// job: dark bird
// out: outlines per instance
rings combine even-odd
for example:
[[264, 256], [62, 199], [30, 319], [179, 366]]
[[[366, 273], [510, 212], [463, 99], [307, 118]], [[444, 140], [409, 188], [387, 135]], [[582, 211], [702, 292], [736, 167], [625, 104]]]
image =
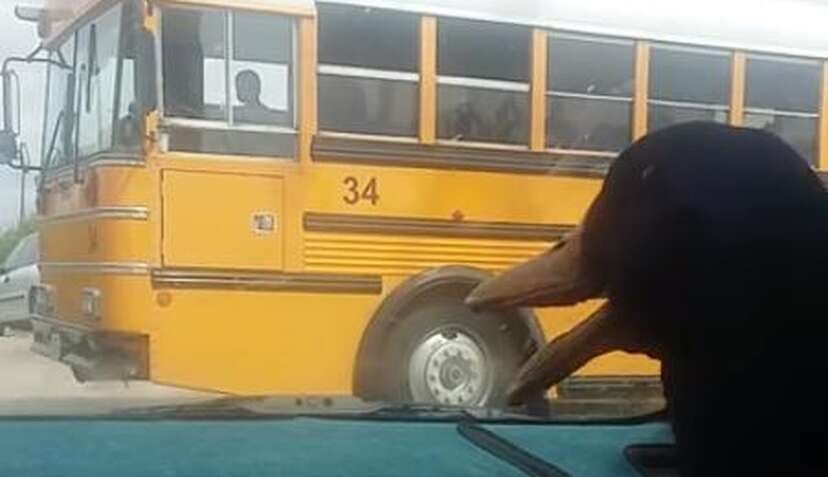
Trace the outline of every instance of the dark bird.
[[671, 127], [642, 137], [618, 156], [577, 231], [540, 256], [480, 285], [466, 300], [475, 309], [527, 306], [564, 306], [600, 296], [608, 300], [599, 312], [548, 344], [527, 362], [510, 388], [509, 399], [514, 405], [560, 381], [592, 358], [613, 350], [644, 353], [661, 360], [664, 392], [684, 476], [748, 475], [752, 476], [828, 475], [828, 417], [821, 385], [828, 372], [825, 322], [828, 309], [828, 284], [821, 275], [828, 269], [828, 194], [811, 167], [786, 143], [770, 132], [699, 122]]

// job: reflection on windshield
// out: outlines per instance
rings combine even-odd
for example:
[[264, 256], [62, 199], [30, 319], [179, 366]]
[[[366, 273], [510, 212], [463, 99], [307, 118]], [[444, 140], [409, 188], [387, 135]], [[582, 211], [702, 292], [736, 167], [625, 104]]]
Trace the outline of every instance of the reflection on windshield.
[[[603, 304], [601, 297], [568, 307], [474, 310], [464, 301], [476, 285], [558, 245], [576, 229], [618, 154], [649, 133], [697, 119], [770, 130], [789, 142], [814, 166], [828, 163], [819, 124], [825, 125], [824, 60], [713, 45], [659, 41], [626, 29], [566, 31], [504, 17], [482, 19], [472, 13], [382, 8], [367, 0], [316, 4], [306, 12], [270, 7], [273, 2], [90, 2], [90, 11], [66, 13], [65, 30], [51, 32], [52, 58], [63, 57], [70, 68], [49, 67], [44, 138], [45, 163], [77, 166], [70, 182], [67, 167], [44, 172], [39, 206], [42, 259], [34, 277], [8, 272], [8, 281], [24, 291], [8, 292], [33, 320], [32, 349], [82, 382], [78, 392], [94, 389], [101, 381], [138, 380], [147, 384], [243, 395], [348, 394], [371, 401], [498, 408], [508, 406], [507, 390], [536, 351], [590, 319]], [[636, 413], [662, 404], [658, 360], [620, 352], [576, 361], [553, 390], [532, 388], [531, 405], [558, 414]], [[135, 98], [145, 84], [158, 97]]]

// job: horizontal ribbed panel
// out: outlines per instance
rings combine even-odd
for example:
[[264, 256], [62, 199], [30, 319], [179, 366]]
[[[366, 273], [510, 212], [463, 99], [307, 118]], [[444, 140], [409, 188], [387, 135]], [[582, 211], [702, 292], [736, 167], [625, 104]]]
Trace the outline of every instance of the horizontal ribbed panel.
[[501, 271], [541, 253], [552, 244], [542, 241], [514, 241], [382, 236], [361, 234], [357, 235], [305, 232], [304, 260], [306, 271], [324, 272], [388, 274], [407, 275], [438, 266], [464, 264], [492, 271]]

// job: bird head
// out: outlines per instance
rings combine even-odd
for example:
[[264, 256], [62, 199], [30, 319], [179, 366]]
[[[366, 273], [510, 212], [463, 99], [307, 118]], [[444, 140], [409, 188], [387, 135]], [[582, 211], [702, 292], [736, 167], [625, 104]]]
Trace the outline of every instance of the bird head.
[[788, 247], [787, 227], [797, 227], [798, 213], [814, 202], [825, 203], [825, 189], [804, 160], [778, 137], [762, 131], [698, 122], [675, 126], [645, 136], [620, 154], [610, 168], [601, 189], [578, 228], [546, 252], [476, 287], [465, 300], [474, 309], [571, 305], [591, 298], [608, 297], [608, 304], [570, 332], [554, 340], [527, 364], [511, 389], [513, 400], [560, 380], [594, 357], [617, 349], [660, 356], [671, 331], [681, 328], [681, 322], [718, 299], [766, 286], [769, 267], [780, 261], [767, 251]]

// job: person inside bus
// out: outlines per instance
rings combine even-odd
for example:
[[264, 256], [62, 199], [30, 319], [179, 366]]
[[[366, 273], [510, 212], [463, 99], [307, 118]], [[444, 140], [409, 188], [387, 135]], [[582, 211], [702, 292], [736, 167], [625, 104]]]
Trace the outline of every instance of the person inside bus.
[[258, 73], [251, 69], [245, 69], [236, 74], [235, 81], [237, 98], [241, 105], [239, 106], [234, 106], [234, 116], [238, 122], [274, 125], [284, 124], [287, 119], [286, 113], [275, 110], [264, 104], [261, 99], [262, 87], [261, 79]]
[[616, 350], [644, 353], [661, 360], [664, 392], [673, 426], [682, 476], [795, 476], [828, 475], [828, 416], [820, 393], [809, 384], [828, 373], [822, 315], [828, 304], [821, 277], [828, 264], [828, 193], [818, 176], [791, 146], [770, 132], [705, 122], [692, 122], [662, 129], [637, 141], [618, 156], [577, 232], [557, 244], [552, 250], [483, 284], [471, 293], [466, 302], [475, 309], [521, 306], [562, 306], [601, 296], [609, 298], [605, 308], [554, 340], [525, 364], [508, 392], [512, 404], [523, 402], [569, 375], [594, 357]]
[[503, 142], [519, 142], [519, 137], [518, 125], [523, 123], [520, 120], [521, 112], [513, 96], [507, 96], [501, 102], [494, 114], [494, 128], [493, 135], [495, 140]]
[[472, 101], [471, 100], [458, 103], [451, 112], [450, 131], [449, 136], [454, 140], [458, 141], [479, 139], [481, 136], [485, 137], [484, 132], [486, 128], [485, 121], [476, 109]]

